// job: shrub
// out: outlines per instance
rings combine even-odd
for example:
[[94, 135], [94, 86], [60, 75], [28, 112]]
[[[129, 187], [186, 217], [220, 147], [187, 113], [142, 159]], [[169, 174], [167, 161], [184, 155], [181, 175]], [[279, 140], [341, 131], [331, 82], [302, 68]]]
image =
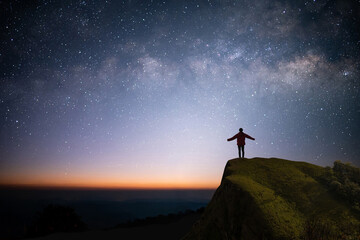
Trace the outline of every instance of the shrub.
[[340, 161], [335, 161], [333, 168], [327, 167], [326, 166], [325, 171], [321, 178], [322, 182], [328, 185], [333, 192], [343, 198], [352, 205], [355, 210], [359, 211], [360, 193], [360, 169], [348, 163], [343, 163]]

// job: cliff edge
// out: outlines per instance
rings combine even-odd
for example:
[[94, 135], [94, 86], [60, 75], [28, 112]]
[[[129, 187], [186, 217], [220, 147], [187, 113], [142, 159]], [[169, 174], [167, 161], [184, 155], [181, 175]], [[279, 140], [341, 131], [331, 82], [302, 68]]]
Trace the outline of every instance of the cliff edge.
[[234, 159], [227, 162], [221, 183], [200, 219], [183, 239], [185, 240], [202, 239], [206, 240], [233, 239], [355, 239], [359, 237], [360, 223], [359, 212], [344, 200], [332, 192], [328, 186], [321, 181], [329, 169], [304, 162], [297, 162], [273, 158], [267, 159], [259, 158], [251, 159]]

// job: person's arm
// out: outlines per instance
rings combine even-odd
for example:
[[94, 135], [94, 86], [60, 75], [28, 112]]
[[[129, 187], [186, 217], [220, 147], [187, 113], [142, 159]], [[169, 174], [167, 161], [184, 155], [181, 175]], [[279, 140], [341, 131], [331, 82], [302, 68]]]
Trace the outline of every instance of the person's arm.
[[245, 137], [251, 139], [251, 140], [255, 140], [255, 138], [253, 138], [250, 136], [246, 134], [245, 133]]
[[235, 139], [236, 139], [238, 134], [237, 134], [232, 137], [228, 139], [227, 140], [227, 141], [231, 141]]

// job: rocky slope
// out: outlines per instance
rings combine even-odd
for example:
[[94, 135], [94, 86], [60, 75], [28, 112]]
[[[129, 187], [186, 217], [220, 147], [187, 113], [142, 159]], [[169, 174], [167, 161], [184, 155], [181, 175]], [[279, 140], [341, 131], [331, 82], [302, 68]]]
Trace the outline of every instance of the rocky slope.
[[311, 239], [359, 239], [360, 221], [359, 212], [353, 209], [346, 201], [335, 194], [321, 181], [322, 177], [326, 172], [326, 168], [303, 162], [296, 162], [273, 158], [269, 159], [256, 158], [252, 159], [234, 159], [227, 162], [221, 183], [201, 218], [184, 238], [185, 240], [198, 239], [208, 240], [213, 239]]

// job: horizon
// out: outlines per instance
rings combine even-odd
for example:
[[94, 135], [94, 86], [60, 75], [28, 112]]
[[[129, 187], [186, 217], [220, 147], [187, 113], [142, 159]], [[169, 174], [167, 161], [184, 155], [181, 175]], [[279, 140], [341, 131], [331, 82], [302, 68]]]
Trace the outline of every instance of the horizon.
[[[60, 184], [62, 183], [52, 184], [48, 181], [45, 183], [0, 183], [0, 189], [24, 189], [48, 190], [52, 189], [57, 190], [126, 190], [130, 190], [153, 191], [162, 190], [166, 191], [170, 190], [213, 190], [217, 189], [221, 181], [221, 177], [212, 184], [207, 183], [199, 184], [195, 184], [191, 182], [186, 185], [179, 183], [169, 183], [168, 181], [160, 183], [134, 184], [133, 182], [129, 184], [124, 183], [118, 184], [120, 183], [106, 184], [97, 182], [96, 184], [83, 183], [83, 184], [76, 183]], [[260, 157], [255, 157], [253, 158], [244, 158], [247, 159], [253, 160], [260, 159], [265, 159]], [[241, 158], [234, 158], [227, 161], [238, 159], [241, 161]], [[293, 161], [288, 159], [281, 159], [288, 161]], [[295, 162], [309, 162], [303, 161], [294, 161]], [[326, 165], [321, 167], [327, 167]], [[270, 159], [276, 157], [271, 157]]]
[[296, 161], [304, 161], [321, 166], [331, 166], [336, 159], [360, 166], [360, 80], [360, 64], [359, 3], [354, 0], [347, 0], [339, 2], [262, 0], [255, 2], [249, 0], [233, 1], [200, 1], [186, 2], [173, 0], [144, 2], [128, 1], [114, 1], [98, 2], [66, 0], [58, 2], [38, 1], [34, 2], [0, 1], [1, 22], [0, 81], [0, 184], [60, 186], [128, 188], [215, 188], [219, 185], [226, 161], [238, 157], [236, 141], [226, 142], [240, 129], [257, 140], [246, 139], [245, 158], [274, 157]]
[[49, 183], [45, 184], [41, 184], [29, 183], [24, 184], [22, 183], [16, 184], [0, 183], [0, 189], [31, 189], [48, 190], [52, 189], [57, 190], [136, 190], [134, 191], [140, 190], [149, 191], [166, 190], [164, 191], [171, 190], [214, 190], [220, 185], [220, 181], [218, 185], [196, 185], [191, 187], [188, 185], [170, 185], [172, 184], [166, 185], [157, 184], [141, 185], [109, 185], [103, 184], [91, 185], [87, 185], [73, 184], [65, 185], [57, 184], [59, 185]]
[[9, 184], [7, 185], [3, 184], [5, 185], [0, 185], [0, 189], [21, 189], [25, 190], [25, 189], [48, 190], [120, 190], [133, 191], [131, 190], [138, 191], [171, 191], [175, 191], [180, 190], [178, 191], [187, 190], [195, 191], [210, 190], [216, 190], [217, 187], [192, 188], [180, 187], [173, 187], [175, 188], [169, 187], [158, 188], [148, 187], [149, 188], [143, 187], [119, 187], [100, 186], [96, 187], [92, 186], [83, 186], [71, 185], [67, 186], [61, 185], [46, 185], [24, 184]]

